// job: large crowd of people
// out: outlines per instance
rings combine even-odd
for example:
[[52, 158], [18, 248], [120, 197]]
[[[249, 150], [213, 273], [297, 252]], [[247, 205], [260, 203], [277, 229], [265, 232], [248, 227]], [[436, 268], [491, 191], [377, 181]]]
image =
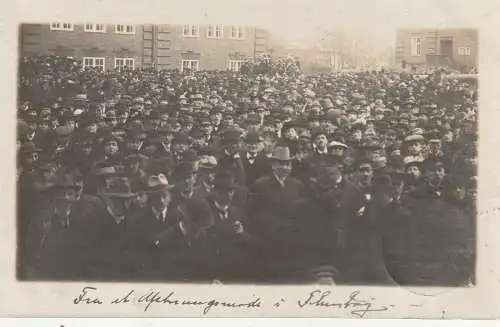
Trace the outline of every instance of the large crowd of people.
[[18, 276], [22, 279], [252, 283], [390, 284], [411, 285], [466, 285], [474, 283], [475, 257], [475, 217], [478, 100], [476, 83], [450, 78], [443, 79], [437, 73], [425, 77], [385, 70], [379, 71], [290, 76], [214, 71], [184, 72], [147, 69], [127, 69], [103, 71], [97, 68], [82, 68], [80, 61], [71, 57], [39, 56], [20, 58], [17, 117]]

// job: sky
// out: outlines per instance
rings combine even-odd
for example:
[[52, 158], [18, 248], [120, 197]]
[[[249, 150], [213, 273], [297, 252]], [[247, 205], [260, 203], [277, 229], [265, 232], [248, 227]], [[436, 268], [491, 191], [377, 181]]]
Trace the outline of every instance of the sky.
[[483, 17], [494, 14], [485, 4], [495, 2], [486, 0], [308, 0], [122, 0], [72, 0], [70, 7], [67, 0], [44, 0], [48, 4], [29, 11], [28, 0], [19, 0], [16, 4], [16, 8], [26, 20], [49, 21], [55, 18], [85, 21], [97, 21], [113, 23], [118, 19], [124, 22], [145, 23], [160, 23], [237, 24], [256, 25], [270, 30], [275, 37], [296, 46], [307, 46], [324, 36], [326, 32], [342, 29], [351, 34], [356, 34], [371, 41], [374, 47], [382, 49], [394, 47], [397, 28], [437, 28], [452, 27], [473, 28]]

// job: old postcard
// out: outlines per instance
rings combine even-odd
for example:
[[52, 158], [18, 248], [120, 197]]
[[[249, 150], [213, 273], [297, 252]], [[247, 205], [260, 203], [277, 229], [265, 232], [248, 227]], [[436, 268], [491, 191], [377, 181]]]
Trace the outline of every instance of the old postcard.
[[52, 0], [42, 4], [24, 0], [12, 6], [3, 34], [7, 55], [3, 64], [4, 138], [2, 174], [1, 282], [0, 313], [7, 316], [276, 317], [428, 318], [495, 318], [499, 316], [498, 215], [500, 182], [496, 165], [498, 47], [490, 3], [455, 1], [227, 1], [71, 2]]

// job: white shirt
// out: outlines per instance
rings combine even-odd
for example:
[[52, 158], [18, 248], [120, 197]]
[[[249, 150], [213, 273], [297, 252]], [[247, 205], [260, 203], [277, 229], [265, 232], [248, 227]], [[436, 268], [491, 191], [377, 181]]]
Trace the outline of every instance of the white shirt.
[[159, 212], [153, 207], [152, 206], [152, 210], [157, 220], [159, 220], [161, 222], [165, 222], [167, 210], [167, 208], [164, 209], [160, 212]]
[[249, 163], [252, 164], [254, 163], [258, 154], [252, 155], [248, 152], [247, 153], [247, 158]]

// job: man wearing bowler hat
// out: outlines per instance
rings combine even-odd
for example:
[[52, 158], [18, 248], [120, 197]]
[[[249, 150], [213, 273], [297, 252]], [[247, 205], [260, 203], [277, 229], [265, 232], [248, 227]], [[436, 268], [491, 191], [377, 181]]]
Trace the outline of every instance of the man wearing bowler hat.
[[288, 269], [293, 260], [287, 247], [289, 243], [290, 235], [293, 230], [293, 220], [296, 205], [301, 199], [303, 184], [298, 180], [290, 176], [292, 168], [292, 158], [288, 147], [277, 146], [271, 157], [272, 172], [268, 175], [257, 180], [251, 189], [250, 200], [250, 207], [253, 211], [249, 212], [248, 225], [248, 232], [260, 242], [260, 247], [263, 269], [267, 277], [277, 282], [283, 282], [287, 280], [290, 273]]

